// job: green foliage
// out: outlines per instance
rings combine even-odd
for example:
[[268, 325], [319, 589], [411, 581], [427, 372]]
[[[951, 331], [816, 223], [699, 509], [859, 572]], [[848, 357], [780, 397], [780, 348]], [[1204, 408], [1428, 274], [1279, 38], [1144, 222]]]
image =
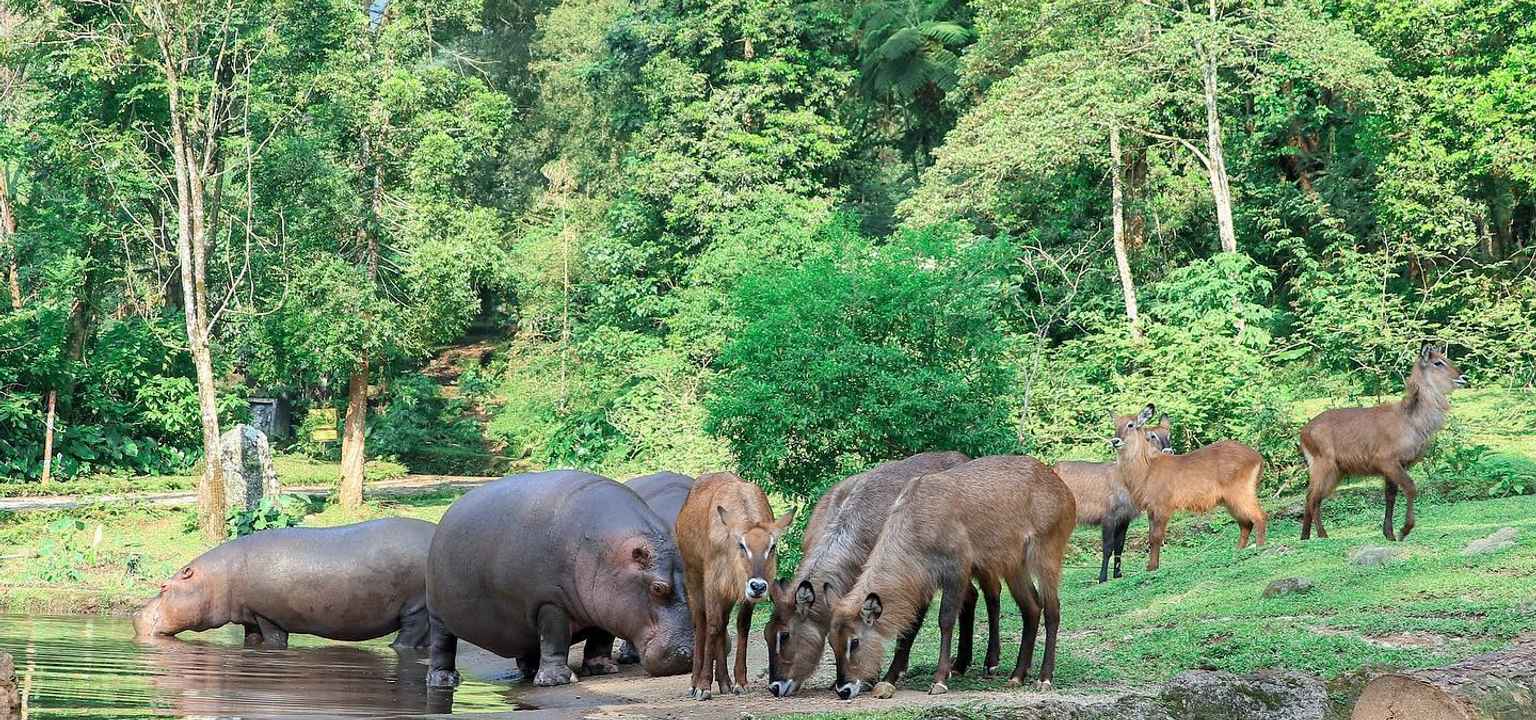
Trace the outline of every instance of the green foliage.
[[39, 562], [35, 572], [40, 579], [47, 582], [79, 582], [82, 578], [82, 571], [95, 562], [95, 545], [82, 542], [81, 534], [87, 526], [82, 520], [68, 516], [55, 519], [45, 527], [45, 535], [37, 544]]
[[712, 388], [706, 429], [730, 442], [742, 474], [793, 502], [807, 503], [840, 476], [882, 460], [934, 449], [953, 449], [979, 454], [1007, 449], [1014, 439], [1006, 400], [1015, 377], [1003, 360], [1007, 345], [1000, 328], [997, 290], [1008, 253], [1003, 243], [978, 242], [946, 227], [905, 235], [890, 245], [877, 248], [856, 240], [801, 267], [776, 271], [743, 282], [735, 298], [735, 310], [745, 325], [721, 355], [722, 374]]
[[401, 462], [416, 473], [477, 474], [490, 471], [491, 458], [483, 447], [479, 425], [468, 414], [464, 400], [444, 396], [439, 386], [421, 375], [407, 375], [397, 379], [390, 385], [383, 409], [372, 420], [367, 430], [369, 445]]
[[244, 510], [233, 507], [229, 508], [226, 514], [226, 524], [230, 539], [242, 537], [266, 529], [296, 527], [301, 523], [304, 516], [316, 510], [313, 499], [304, 496], [285, 495], [275, 498], [269, 496], [263, 497], [255, 508]]

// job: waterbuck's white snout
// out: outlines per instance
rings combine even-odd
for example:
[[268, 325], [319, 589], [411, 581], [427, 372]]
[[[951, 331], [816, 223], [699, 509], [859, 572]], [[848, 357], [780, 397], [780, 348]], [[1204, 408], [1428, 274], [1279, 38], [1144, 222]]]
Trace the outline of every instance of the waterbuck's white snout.
[[761, 578], [752, 578], [746, 583], [745, 592], [745, 597], [748, 602], [754, 602], [761, 599], [767, 592], [769, 587], [767, 582]]
[[794, 694], [798, 687], [798, 683], [794, 680], [778, 680], [770, 683], [769, 686], [770, 692], [776, 697], [784, 698]]
[[1124, 443], [1122, 439], [1118, 437], [1113, 437], [1108, 440], [1111, 447], [1115, 449], [1119, 449]]
[[1465, 387], [1469, 384], [1464, 374], [1458, 376], [1453, 380], [1454, 384], [1458, 387]]

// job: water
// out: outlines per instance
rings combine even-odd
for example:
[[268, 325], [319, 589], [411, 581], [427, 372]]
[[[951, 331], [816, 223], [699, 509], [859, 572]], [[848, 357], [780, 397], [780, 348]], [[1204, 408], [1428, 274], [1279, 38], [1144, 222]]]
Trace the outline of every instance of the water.
[[143, 644], [136, 642], [128, 618], [24, 616], [0, 614], [0, 649], [13, 655], [28, 719], [209, 717], [240, 718], [283, 717], [405, 717], [428, 713], [513, 710], [523, 706], [512, 688], [468, 678], [454, 693], [425, 688], [426, 654], [396, 651], [388, 646], [388, 638], [366, 643], [340, 643], [295, 635], [288, 651], [242, 649], [243, 633], [238, 625], [202, 633], [183, 633], [179, 639]]

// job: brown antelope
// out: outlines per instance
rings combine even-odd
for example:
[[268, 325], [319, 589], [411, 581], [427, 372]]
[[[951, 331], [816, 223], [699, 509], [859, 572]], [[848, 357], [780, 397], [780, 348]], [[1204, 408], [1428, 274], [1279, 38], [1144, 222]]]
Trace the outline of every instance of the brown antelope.
[[834, 608], [830, 643], [847, 677], [836, 687], [839, 698], [849, 699], [872, 686], [890, 639], [909, 627], [938, 590], [943, 592], [939, 615], [940, 649], [931, 694], [943, 693], [952, 668], [951, 647], [953, 629], [969, 579], [976, 575], [992, 583], [1004, 581], [1024, 615], [1024, 631], [1010, 685], [1022, 684], [1030, 666], [1043, 612], [1047, 636], [1040, 674], [1041, 688], [1049, 688], [1053, 676], [1060, 614], [1059, 589], [1063, 557], [1077, 516], [1071, 493], [1051, 469], [1028, 456], [992, 456], [912, 480], [896, 500], [859, 578]]
[[[768, 579], [775, 577], [777, 540], [795, 516], [792, 509], [776, 521], [763, 490], [729, 472], [707, 474], [695, 481], [677, 517], [675, 531], [683, 559], [686, 594], [695, 630], [691, 697], [707, 701], [713, 676], [722, 694], [744, 691], [746, 683], [746, 636], [750, 626], [752, 605], [766, 596], [770, 588]], [[732, 609], [738, 602], [736, 655], [733, 682], [727, 671], [727, 623]]]
[[1266, 516], [1257, 499], [1257, 488], [1264, 463], [1257, 452], [1237, 441], [1223, 440], [1182, 455], [1162, 453], [1145, 428], [1155, 413], [1155, 406], [1149, 403], [1137, 417], [1123, 416], [1116, 419], [1116, 435], [1109, 441], [1118, 454], [1116, 466], [1121, 482], [1129, 491], [1134, 502], [1147, 512], [1150, 530], [1148, 572], [1157, 569], [1169, 519], [1175, 510], [1205, 512], [1220, 504], [1225, 507], [1240, 526], [1239, 549], [1247, 546], [1251, 530], [1255, 535], [1257, 544], [1263, 546], [1266, 538]]
[[[776, 582], [771, 592], [775, 611], [763, 631], [769, 654], [770, 692], [784, 698], [796, 692], [820, 665], [831, 623], [831, 608], [853, 584], [863, 566], [897, 497], [911, 479], [969, 462], [968, 456], [957, 452], [932, 452], [882, 464], [871, 470], [845, 479], [825, 494], [812, 513], [804, 539], [805, 556], [791, 583]], [[954, 671], [963, 674], [970, 663], [976, 598], [969, 591], [960, 618], [960, 648]], [[1000, 587], [994, 585], [985, 589], [990, 628], [986, 665], [989, 671], [996, 666], [1000, 649], [998, 623]], [[902, 633], [885, 680], [893, 684], [906, 669], [912, 642], [926, 613], [919, 611], [913, 626]], [[836, 679], [843, 680], [843, 672], [839, 666]]]
[[[1078, 525], [1097, 526], [1101, 528], [1102, 558], [1098, 581], [1103, 584], [1108, 579], [1110, 562], [1113, 557], [1113, 577], [1122, 578], [1121, 563], [1128, 526], [1141, 511], [1122, 482], [1113, 462], [1062, 461], [1055, 464], [1053, 469], [1072, 492], [1077, 510]], [[1171, 454], [1170, 430], [1165, 415], [1160, 425], [1148, 429], [1148, 439], [1162, 452]]]
[[[1320, 512], [1322, 501], [1334, 492], [1342, 475], [1379, 476], [1384, 478], [1385, 498], [1384, 536], [1391, 542], [1406, 537], [1415, 525], [1414, 502], [1418, 491], [1407, 469], [1422, 458], [1430, 441], [1445, 423], [1451, 391], [1467, 384], [1465, 377], [1447, 358], [1444, 351], [1425, 346], [1408, 379], [1401, 401], [1363, 408], [1341, 408], [1324, 411], [1300, 429], [1300, 444], [1310, 472], [1308, 498], [1303, 515], [1301, 539], [1308, 540], [1314, 523], [1319, 537], [1327, 538]], [[1399, 490], [1406, 498], [1405, 522], [1399, 535], [1393, 535], [1394, 504]]]

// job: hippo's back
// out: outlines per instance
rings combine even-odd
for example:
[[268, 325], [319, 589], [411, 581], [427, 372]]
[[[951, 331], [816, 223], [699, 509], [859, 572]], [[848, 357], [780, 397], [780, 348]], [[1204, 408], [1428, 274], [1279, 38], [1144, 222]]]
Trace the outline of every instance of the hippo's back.
[[633, 491], [675, 531], [676, 519], [694, 483], [694, 479], [682, 474], [667, 471], [663, 471], [627, 480], [624, 484]]

